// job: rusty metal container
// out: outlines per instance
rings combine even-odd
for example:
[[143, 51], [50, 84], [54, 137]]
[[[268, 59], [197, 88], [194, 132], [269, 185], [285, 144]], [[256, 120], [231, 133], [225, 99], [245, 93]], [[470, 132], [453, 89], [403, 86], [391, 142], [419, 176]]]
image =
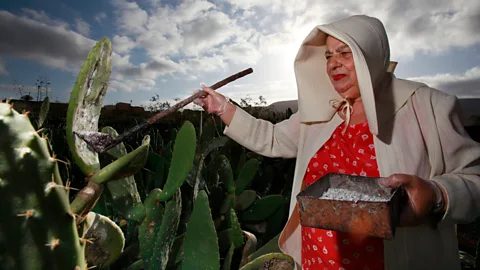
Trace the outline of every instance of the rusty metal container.
[[297, 196], [299, 207], [300, 224], [303, 226], [352, 233], [364, 236], [368, 236], [386, 239], [392, 239], [395, 233], [395, 229], [399, 219], [401, 194], [399, 188], [395, 189], [385, 188], [378, 183], [379, 178], [347, 175], [334, 173], [331, 173], [326, 175], [300, 192]]

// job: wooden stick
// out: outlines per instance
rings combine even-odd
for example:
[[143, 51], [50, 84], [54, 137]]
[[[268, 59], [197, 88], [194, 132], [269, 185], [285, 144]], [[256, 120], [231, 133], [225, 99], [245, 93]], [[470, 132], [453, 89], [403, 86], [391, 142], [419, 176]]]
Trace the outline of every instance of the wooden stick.
[[[179, 102], [166, 110], [155, 115], [146, 121], [137, 125], [116, 137], [98, 132], [88, 132], [88, 134], [80, 132], [75, 133], [80, 137], [95, 151], [101, 153], [106, 151], [114, 147], [120, 143], [128, 140], [134, 136], [138, 132], [150, 126], [159, 120], [185, 106], [192, 102], [197, 98], [207, 96], [206, 92], [200, 90], [200, 91], [189, 97]], [[214, 91], [225, 85], [249, 74], [253, 72], [252, 67], [228, 77], [223, 80], [218, 82], [211, 86]]]

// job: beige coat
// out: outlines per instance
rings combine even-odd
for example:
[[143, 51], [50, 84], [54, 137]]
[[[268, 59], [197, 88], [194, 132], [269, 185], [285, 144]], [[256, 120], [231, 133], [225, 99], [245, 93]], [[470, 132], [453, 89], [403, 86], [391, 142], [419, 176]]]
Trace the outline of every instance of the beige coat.
[[342, 40], [352, 49], [362, 97], [371, 131], [375, 135], [374, 142], [380, 174], [386, 177], [394, 173], [405, 173], [436, 181], [445, 188], [448, 198], [447, 211], [437, 231], [425, 226], [397, 228], [394, 240], [384, 240], [385, 262], [386, 269], [460, 269], [455, 224], [469, 222], [480, 214], [480, 146], [467, 135], [460, 120], [458, 103], [456, 98], [419, 83], [398, 79], [391, 74], [383, 72], [388, 69], [389, 57], [388, 41], [382, 25], [378, 20], [364, 16], [355, 16], [329, 25], [317, 26], [305, 40], [297, 55], [295, 67], [299, 97], [299, 111], [286, 120], [276, 124], [255, 118], [238, 107], [229, 127], [224, 130], [225, 134], [252, 151], [268, 157], [296, 158], [296, 166], [288, 221], [281, 234], [279, 245], [283, 252], [293, 257], [297, 264], [297, 268], [301, 268], [301, 245], [300, 228], [296, 208], [296, 196], [300, 190], [308, 162], [315, 153], [330, 137], [332, 133], [343, 121], [328, 104], [328, 99], [338, 98], [325, 74], [324, 47], [326, 32]]

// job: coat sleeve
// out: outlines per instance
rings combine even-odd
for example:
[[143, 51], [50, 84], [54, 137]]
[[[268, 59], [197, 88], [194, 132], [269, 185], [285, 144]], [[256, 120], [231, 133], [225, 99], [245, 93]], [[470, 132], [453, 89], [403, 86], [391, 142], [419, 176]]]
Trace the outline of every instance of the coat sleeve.
[[228, 136], [244, 147], [263, 156], [285, 158], [295, 158], [297, 153], [300, 125], [298, 112], [292, 115], [290, 118], [275, 124], [265, 120], [255, 118], [239, 107], [237, 107], [233, 118], [229, 126], [224, 129], [224, 134]]
[[436, 130], [438, 134], [439, 142], [434, 143], [440, 148], [434, 151], [442, 156], [437, 158], [437, 168], [441, 168], [431, 180], [436, 181], [445, 189], [448, 200], [446, 212], [442, 220], [458, 223], [467, 223], [472, 221], [480, 215], [480, 144], [472, 139], [465, 130], [461, 120], [462, 114], [457, 97], [440, 93], [432, 97], [432, 104], [435, 117]]

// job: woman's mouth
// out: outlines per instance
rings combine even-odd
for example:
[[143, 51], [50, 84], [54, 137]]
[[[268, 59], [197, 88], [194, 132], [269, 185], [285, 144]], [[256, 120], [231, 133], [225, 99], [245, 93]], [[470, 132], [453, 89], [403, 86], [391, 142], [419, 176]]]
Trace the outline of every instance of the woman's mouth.
[[337, 81], [347, 76], [344, 74], [336, 74], [338, 75], [334, 75], [332, 76], [335, 81]]

